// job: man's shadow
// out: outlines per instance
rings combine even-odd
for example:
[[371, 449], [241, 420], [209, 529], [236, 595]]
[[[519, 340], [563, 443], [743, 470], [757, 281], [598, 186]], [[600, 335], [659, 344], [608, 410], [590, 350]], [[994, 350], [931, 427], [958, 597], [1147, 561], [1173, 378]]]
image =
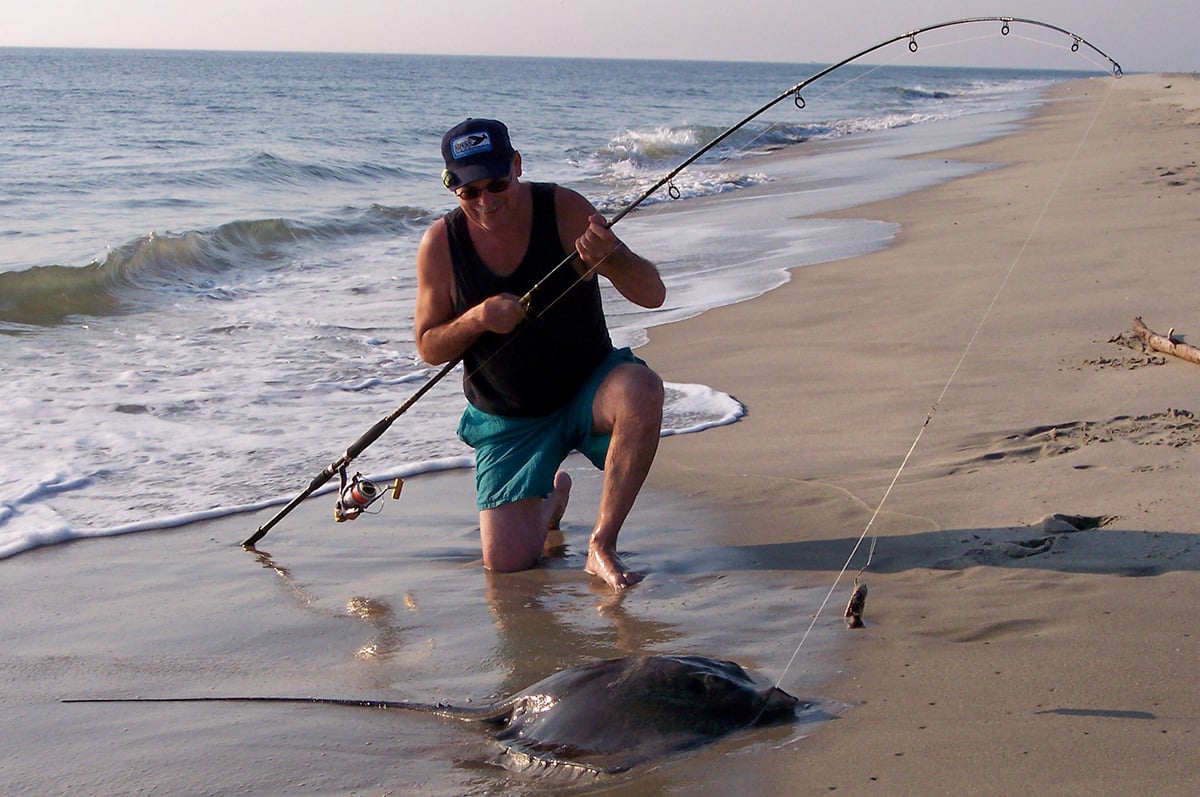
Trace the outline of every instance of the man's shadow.
[[[978, 566], [1051, 570], [1066, 573], [1121, 575], [1132, 577], [1154, 576], [1169, 572], [1200, 570], [1200, 535], [1182, 532], [1122, 529], [1118, 518], [1054, 514], [1031, 526], [940, 530], [878, 537], [869, 570], [879, 573], [896, 573], [917, 569], [955, 570]], [[860, 540], [856, 536], [842, 538], [736, 546], [721, 549], [723, 569], [735, 570], [840, 571]], [[870, 539], [859, 545], [849, 569], [859, 570], [867, 561]]]

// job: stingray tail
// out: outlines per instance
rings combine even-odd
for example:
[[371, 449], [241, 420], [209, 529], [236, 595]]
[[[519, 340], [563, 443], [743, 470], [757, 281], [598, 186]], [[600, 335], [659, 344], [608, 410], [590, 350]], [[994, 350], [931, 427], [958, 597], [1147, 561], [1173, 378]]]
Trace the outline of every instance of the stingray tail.
[[478, 709], [405, 701], [311, 697], [265, 696], [212, 696], [208, 697], [120, 698], [76, 698], [62, 699], [62, 703], [166, 703], [221, 702], [286, 703], [315, 704], [382, 709], [395, 709], [430, 713], [454, 719], [475, 720], [484, 719], [484, 710]]

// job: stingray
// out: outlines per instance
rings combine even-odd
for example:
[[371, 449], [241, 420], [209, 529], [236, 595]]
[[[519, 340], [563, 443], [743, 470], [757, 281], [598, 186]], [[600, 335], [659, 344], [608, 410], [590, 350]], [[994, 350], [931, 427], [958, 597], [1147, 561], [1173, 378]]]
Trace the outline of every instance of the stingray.
[[63, 702], [188, 702], [233, 701], [313, 703], [425, 712], [483, 725], [502, 748], [502, 765], [517, 772], [559, 769], [597, 773], [620, 773], [647, 762], [701, 746], [744, 728], [795, 721], [798, 699], [733, 662], [698, 656], [653, 655], [600, 660], [561, 671], [512, 696], [488, 706], [471, 707], [398, 701], [366, 700], [311, 697], [230, 697], [87, 699]]

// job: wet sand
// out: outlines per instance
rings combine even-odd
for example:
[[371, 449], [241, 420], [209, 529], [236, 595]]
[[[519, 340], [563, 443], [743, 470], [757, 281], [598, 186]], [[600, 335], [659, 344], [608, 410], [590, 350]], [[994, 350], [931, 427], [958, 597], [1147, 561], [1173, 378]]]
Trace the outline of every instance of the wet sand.
[[[1152, 328], [1198, 337], [1193, 279], [1200, 242], [1200, 81], [1183, 75], [1075, 82], [1014, 136], [936, 157], [1007, 164], [893, 201], [833, 214], [902, 224], [896, 245], [868, 256], [795, 270], [789, 284], [755, 300], [654, 331], [640, 353], [670, 381], [705, 383], [742, 399], [749, 415], [734, 426], [664, 440], [650, 482], [620, 542], [646, 582], [617, 596], [582, 573], [583, 545], [595, 507], [596, 475], [577, 462], [564, 551], [534, 572], [490, 578], [480, 568], [470, 473], [415, 478], [382, 514], [335, 526], [329, 497], [308, 502], [250, 553], [236, 545], [271, 513], [36, 550], [3, 562], [0, 672], [5, 794], [728, 794], [733, 790], [765, 794], [1191, 794], [1198, 700], [1191, 687], [1199, 650], [1190, 608], [1200, 594], [1192, 493], [1198, 477], [1197, 366], [1110, 343], [1140, 314]], [[861, 548], [781, 684], [798, 696], [822, 701], [833, 720], [743, 734], [687, 756], [604, 781], [565, 783], [515, 777], [486, 764], [496, 750], [481, 733], [436, 718], [324, 706], [59, 704], [64, 697], [264, 694], [484, 702], [584, 660], [646, 651], [724, 656], [779, 677], [936, 403], [936, 409], [877, 520], [864, 630], [845, 630], [840, 615], [867, 548]], [[1106, 518], [1102, 527], [1074, 532], [1038, 523], [1051, 512]]]
[[[627, 539], [630, 562], [650, 574], [637, 588], [617, 594], [583, 572], [588, 523], [596, 511], [599, 477], [582, 458], [571, 458], [575, 497], [564, 524], [565, 545], [542, 569], [491, 577], [481, 567], [471, 474], [454, 472], [411, 478], [400, 501], [345, 525], [332, 522], [330, 495], [305, 502], [250, 553], [238, 544], [275, 510], [174, 529], [52, 546], [6, 560], [0, 589], [5, 645], [0, 655], [0, 721], [5, 729], [5, 794], [414, 794], [431, 795], [555, 793], [642, 783], [644, 770], [599, 781], [520, 776], [499, 767], [498, 748], [481, 728], [424, 715], [331, 706], [210, 703], [164, 704], [62, 704], [60, 699], [253, 695], [388, 699], [476, 706], [516, 692], [561, 669], [602, 658], [643, 653], [689, 653], [735, 658], [749, 667], [767, 667], [788, 657], [797, 613], [818, 599], [804, 580], [723, 538], [730, 521], [721, 506], [649, 487]], [[828, 632], [816, 635], [814, 664], [795, 685], [816, 695], [839, 665]], [[793, 737], [797, 728], [781, 727], [734, 740], [734, 749]]]

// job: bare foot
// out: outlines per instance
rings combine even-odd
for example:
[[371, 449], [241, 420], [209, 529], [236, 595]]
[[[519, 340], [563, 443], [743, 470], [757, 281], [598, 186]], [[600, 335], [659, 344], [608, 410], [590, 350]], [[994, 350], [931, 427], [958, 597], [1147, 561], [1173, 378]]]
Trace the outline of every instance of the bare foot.
[[554, 489], [550, 496], [546, 499], [549, 510], [547, 517], [547, 528], [553, 530], [559, 529], [561, 520], [565, 513], [569, 500], [572, 481], [569, 475], [564, 471], [560, 471], [555, 475]]
[[590, 549], [585, 567], [586, 572], [602, 579], [615, 589], [624, 589], [637, 583], [643, 579], [642, 575], [627, 568], [614, 550], [594, 547]]

